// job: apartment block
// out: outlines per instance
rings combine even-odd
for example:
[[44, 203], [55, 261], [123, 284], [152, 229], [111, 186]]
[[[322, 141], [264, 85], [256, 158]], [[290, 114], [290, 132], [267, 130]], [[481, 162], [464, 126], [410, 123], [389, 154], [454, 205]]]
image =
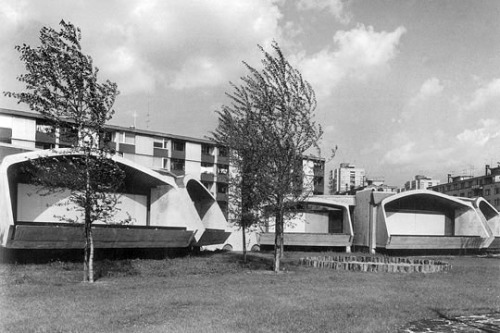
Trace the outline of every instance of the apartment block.
[[[110, 141], [110, 145], [116, 152], [120, 156], [161, 173], [169, 172], [179, 176], [189, 174], [194, 178], [200, 180], [205, 187], [214, 195], [223, 211], [227, 210], [227, 176], [229, 169], [228, 151], [223, 147], [218, 147], [208, 140], [133, 128], [110, 125], [106, 127], [106, 139]], [[39, 149], [46, 149], [67, 147], [62, 135], [54, 135], [55, 129], [50, 126], [41, 115], [34, 113], [0, 108], [0, 158], [14, 153]]]
[[486, 165], [484, 175], [478, 176], [477, 177], [460, 175], [458, 176], [448, 175], [448, 179], [446, 183], [431, 187], [432, 190], [453, 196], [467, 198], [478, 197], [482, 197], [498, 210], [500, 210], [500, 166], [494, 167], [490, 167], [490, 165]]
[[339, 167], [332, 171], [332, 178], [333, 180], [332, 185], [331, 194], [344, 194], [349, 193], [354, 190], [361, 188], [365, 186], [365, 172], [364, 168], [358, 168], [354, 165], [349, 163], [341, 163]]
[[433, 178], [422, 175], [416, 175], [413, 180], [407, 181], [403, 189], [401, 189], [401, 192], [405, 191], [414, 190], [427, 189], [431, 187], [436, 186], [440, 184], [440, 180], [434, 179]]
[[[228, 189], [229, 159], [228, 152], [225, 147], [216, 146], [212, 141], [190, 137], [128, 127], [109, 125], [106, 128], [105, 138], [118, 155], [146, 167], [161, 173], [171, 173], [177, 176], [189, 175], [198, 180], [207, 188], [216, 199], [223, 212], [227, 213], [228, 199], [227, 193]], [[70, 146], [63, 139], [72, 133], [60, 133], [47, 122], [40, 114], [29, 112], [0, 108], [0, 161], [4, 156], [20, 152], [41, 149], [61, 148]], [[324, 194], [324, 179], [325, 159], [305, 155], [304, 162], [306, 176], [313, 180], [307, 183], [312, 187], [313, 194]]]

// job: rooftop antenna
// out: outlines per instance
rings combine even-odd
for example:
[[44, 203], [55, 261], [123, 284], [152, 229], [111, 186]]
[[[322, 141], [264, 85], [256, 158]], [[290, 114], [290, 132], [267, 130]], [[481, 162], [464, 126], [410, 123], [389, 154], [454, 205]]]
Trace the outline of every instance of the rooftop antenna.
[[135, 110], [133, 114], [133, 120], [134, 118], [133, 123], [133, 127], [135, 130], [136, 126], [137, 113]]
[[150, 121], [150, 96], [148, 92], [147, 99], [147, 112], [146, 125], [146, 129], [149, 129]]

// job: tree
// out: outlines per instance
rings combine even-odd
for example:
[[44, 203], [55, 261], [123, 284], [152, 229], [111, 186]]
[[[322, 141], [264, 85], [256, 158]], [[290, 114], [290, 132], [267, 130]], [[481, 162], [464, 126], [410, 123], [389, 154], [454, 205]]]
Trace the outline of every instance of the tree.
[[[15, 47], [25, 65], [27, 73], [19, 76], [18, 80], [26, 84], [26, 90], [20, 93], [4, 92], [5, 96], [17, 98], [19, 103], [25, 103], [33, 110], [43, 115], [51, 132], [55, 137], [56, 144], [65, 145], [69, 149], [55, 156], [33, 159], [26, 170], [34, 184], [42, 186], [49, 191], [70, 190], [69, 200], [82, 210], [85, 237], [84, 260], [84, 281], [93, 282], [93, 258], [94, 250], [92, 232], [92, 222], [98, 221], [111, 222], [117, 203], [117, 194], [124, 182], [124, 172], [111, 158], [112, 151], [106, 145], [104, 125], [114, 114], [113, 105], [118, 94], [117, 85], [108, 80], [100, 84], [97, 79], [98, 68], [93, 66], [92, 58], [81, 51], [81, 30], [70, 23], [60, 21], [60, 32], [48, 27], [43, 27], [40, 32], [40, 46], [33, 48], [25, 44]], [[79, 221], [61, 216], [60, 219], [75, 223]]]
[[[316, 102], [314, 91], [309, 83], [305, 81], [299, 71], [292, 67], [275, 41], [272, 45], [275, 55], [269, 53], [259, 46], [264, 56], [262, 60], [263, 69], [260, 71], [243, 62], [249, 73], [241, 79], [242, 85], [231, 84], [233, 92], [225, 94], [231, 99], [231, 104], [222, 106], [221, 110], [217, 111], [219, 118], [218, 126], [212, 134], [214, 142], [229, 148], [232, 152], [230, 160], [239, 172], [237, 185], [242, 195], [239, 202], [240, 212], [240, 224], [246, 226], [250, 223], [256, 223], [264, 209], [271, 212], [275, 220], [274, 272], [280, 271], [280, 260], [283, 254], [284, 242], [284, 222], [287, 214], [292, 213], [290, 208], [296, 206], [312, 193], [306, 190], [303, 168], [303, 157], [307, 150], [318, 147], [318, 142], [322, 135], [321, 126], [314, 121], [314, 113]], [[245, 217], [245, 212], [250, 212], [250, 222]]]

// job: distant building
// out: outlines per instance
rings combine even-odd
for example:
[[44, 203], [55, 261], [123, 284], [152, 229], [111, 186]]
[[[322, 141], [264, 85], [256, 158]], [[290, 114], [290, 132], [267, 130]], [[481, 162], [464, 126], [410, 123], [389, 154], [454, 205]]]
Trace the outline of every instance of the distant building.
[[404, 186], [404, 188], [400, 191], [419, 190], [427, 189], [429, 188], [440, 184], [440, 180], [434, 179], [433, 178], [422, 175], [416, 175], [413, 180], [407, 181]]
[[447, 183], [434, 186], [431, 189], [435, 191], [453, 196], [466, 198], [479, 197], [485, 197], [483, 198], [498, 210], [500, 209], [500, 166], [492, 168], [490, 165], [485, 165], [485, 175], [475, 177], [471, 176], [453, 176], [449, 173]]
[[364, 168], [358, 168], [354, 165], [349, 163], [341, 163], [339, 168], [332, 171], [331, 179], [333, 179], [330, 190], [331, 194], [346, 194], [356, 190], [365, 186], [365, 172]]

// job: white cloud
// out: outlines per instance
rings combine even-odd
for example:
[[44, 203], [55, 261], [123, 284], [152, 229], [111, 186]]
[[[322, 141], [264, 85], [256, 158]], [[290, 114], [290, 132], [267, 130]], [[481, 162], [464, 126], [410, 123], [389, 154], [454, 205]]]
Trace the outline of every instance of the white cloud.
[[352, 17], [352, 14], [346, 10], [345, 5], [344, 7], [345, 2], [341, 0], [299, 0], [297, 3], [297, 9], [302, 10], [323, 10], [327, 9], [340, 23], [346, 24], [350, 22]]
[[431, 97], [438, 95], [443, 91], [444, 87], [441, 83], [438, 78], [434, 77], [432, 77], [424, 82], [420, 88], [420, 89], [417, 95], [410, 100], [410, 105], [414, 105], [419, 102], [424, 101]]
[[377, 32], [370, 26], [359, 25], [350, 31], [339, 31], [334, 35], [333, 39], [335, 50], [331, 51], [328, 47], [310, 56], [304, 56], [298, 60], [299, 66], [302, 70], [305, 78], [312, 84], [319, 96], [328, 96], [339, 81], [347, 77], [362, 79], [366, 78], [375, 71], [386, 68], [389, 62], [397, 55], [398, 51], [397, 47], [401, 37], [407, 30], [403, 27], [398, 27], [392, 32]]
[[480, 147], [484, 146], [493, 139], [500, 136], [500, 124], [497, 120], [491, 119], [482, 119], [478, 122], [480, 127], [473, 129], [466, 129], [461, 133], [457, 135], [457, 138], [460, 142], [471, 145], [480, 146]]
[[[50, 26], [59, 30], [58, 23], [62, 18], [82, 28], [82, 42], [84, 51], [93, 56], [95, 63], [101, 70], [101, 76], [117, 82], [122, 94], [150, 91], [156, 87], [180, 89], [186, 89], [224, 84], [239, 77], [243, 69], [242, 60], [257, 64], [261, 56], [256, 45], [268, 46], [273, 39], [280, 40], [281, 30], [278, 22], [282, 15], [275, 1], [263, 0], [230, 1], [220, 0], [203, 1], [199, 0], [187, 1], [132, 0], [126, 2], [115, 0], [104, 1], [92, 0], [81, 2], [51, 0], [41, 1], [17, 0], [15, 6], [4, 6], [4, 1], [0, 0], [0, 16], [3, 20], [2, 26], [9, 24], [8, 44], [17, 45], [26, 42], [31, 45], [36, 45], [39, 31], [42, 26]], [[5, 64], [15, 61], [16, 53], [11, 51]], [[3, 75], [10, 74], [3, 65], [0, 69]], [[1, 45], [6, 45], [7, 39], [0, 36]], [[12, 78], [16, 77], [19, 73], [12, 73]]]
[[481, 108], [489, 104], [494, 101], [500, 102], [500, 77], [491, 81], [478, 89], [474, 92], [472, 101], [466, 105], [466, 109], [470, 109], [473, 110]]

